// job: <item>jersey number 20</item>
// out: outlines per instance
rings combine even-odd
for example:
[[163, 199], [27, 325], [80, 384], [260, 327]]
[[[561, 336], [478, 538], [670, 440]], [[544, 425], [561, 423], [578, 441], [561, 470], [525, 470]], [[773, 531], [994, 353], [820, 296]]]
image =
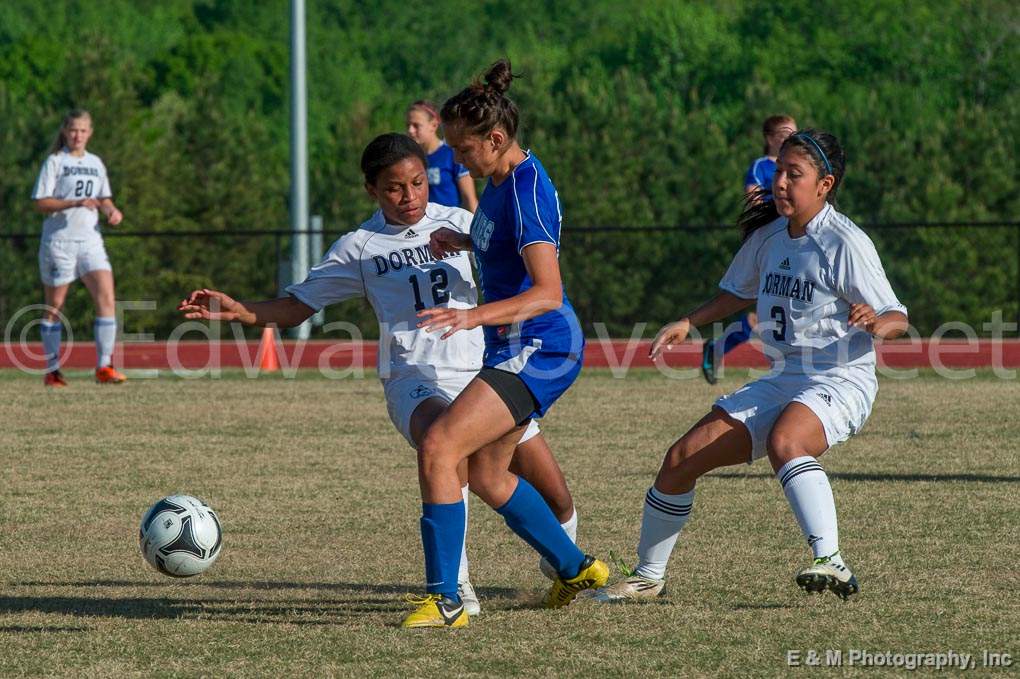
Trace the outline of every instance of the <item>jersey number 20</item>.
[[80, 197], [82, 196], [91, 197], [93, 186], [93, 180], [76, 180], [74, 197]]
[[[431, 291], [434, 304], [439, 305], [449, 301], [450, 295], [446, 287], [448, 284], [448, 278], [445, 270], [441, 269], [434, 269], [429, 273], [429, 277], [432, 283]], [[413, 274], [408, 278], [413, 291], [415, 302], [414, 308], [417, 312], [423, 310], [426, 306], [422, 299], [417, 276]]]

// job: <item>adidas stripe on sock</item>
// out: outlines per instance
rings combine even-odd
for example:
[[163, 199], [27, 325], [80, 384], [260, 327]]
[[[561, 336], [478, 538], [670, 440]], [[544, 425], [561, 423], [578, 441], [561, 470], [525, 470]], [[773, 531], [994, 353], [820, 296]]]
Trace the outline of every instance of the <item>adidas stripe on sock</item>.
[[823, 468], [817, 460], [810, 456], [802, 456], [787, 462], [777, 473], [777, 478], [780, 482], [798, 523], [816, 558], [832, 556], [834, 561], [839, 560], [838, 532], [837, 519], [833, 495], [828, 478]]
[[660, 580], [664, 578], [667, 564], [679, 534], [689, 518], [693, 506], [694, 490], [681, 494], [665, 494], [651, 487], [646, 494], [638, 550], [639, 563], [635, 569], [635, 574], [648, 579]]

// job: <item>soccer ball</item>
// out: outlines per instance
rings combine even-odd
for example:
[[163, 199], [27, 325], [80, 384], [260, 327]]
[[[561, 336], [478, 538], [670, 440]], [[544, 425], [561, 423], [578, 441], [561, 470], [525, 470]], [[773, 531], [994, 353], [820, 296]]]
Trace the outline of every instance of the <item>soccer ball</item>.
[[215, 562], [221, 552], [222, 538], [221, 527], [216, 513], [200, 499], [186, 495], [172, 495], [159, 500], [144, 514], [139, 531], [139, 546], [145, 560], [160, 573], [174, 577], [190, 577], [204, 572]]

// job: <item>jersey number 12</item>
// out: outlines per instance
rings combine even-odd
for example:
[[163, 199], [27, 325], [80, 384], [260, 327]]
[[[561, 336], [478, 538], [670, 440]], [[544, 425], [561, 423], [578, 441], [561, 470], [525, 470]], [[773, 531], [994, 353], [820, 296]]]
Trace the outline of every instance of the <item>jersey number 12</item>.
[[[450, 295], [446, 287], [448, 284], [448, 278], [445, 270], [441, 269], [434, 269], [429, 273], [429, 277], [432, 283], [431, 291], [434, 304], [439, 305], [449, 301]], [[417, 275], [412, 274], [409, 278], [415, 301], [414, 307], [416, 311], [420, 311], [427, 307], [423, 301]]]

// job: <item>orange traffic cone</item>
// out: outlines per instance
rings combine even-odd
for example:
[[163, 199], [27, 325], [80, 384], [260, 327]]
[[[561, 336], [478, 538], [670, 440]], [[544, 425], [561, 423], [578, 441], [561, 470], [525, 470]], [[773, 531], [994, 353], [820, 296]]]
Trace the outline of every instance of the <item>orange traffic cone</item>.
[[275, 372], [280, 370], [280, 366], [276, 348], [274, 328], [268, 326], [264, 328], [258, 351], [261, 357], [259, 366], [261, 371], [268, 372]]

